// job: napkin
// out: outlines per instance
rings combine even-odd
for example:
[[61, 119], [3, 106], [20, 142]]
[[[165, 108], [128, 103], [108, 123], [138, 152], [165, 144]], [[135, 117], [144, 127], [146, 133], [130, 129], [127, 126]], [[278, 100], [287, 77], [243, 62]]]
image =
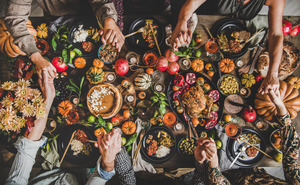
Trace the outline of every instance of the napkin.
[[[151, 173], [156, 173], [156, 171], [152, 164], [149, 163], [143, 160], [140, 152], [139, 152], [136, 163], [133, 167], [133, 168], [135, 172], [142, 171], [147, 171]], [[136, 132], [138, 136], [143, 127], [142, 126], [142, 120], [138, 118], [135, 122], [137, 126], [137, 129]], [[132, 158], [134, 155], [135, 151], [136, 151], [139, 140], [138, 139], [133, 143], [132, 148]]]
[[[218, 124], [214, 127], [216, 128], [218, 137], [221, 142], [222, 140], [222, 145], [223, 143], [221, 150], [218, 151], [219, 160], [219, 164], [221, 171], [223, 171], [228, 170], [230, 165], [231, 165], [232, 161], [229, 160], [229, 158], [226, 153], [227, 143], [228, 139], [229, 139], [225, 132], [225, 129], [220, 125]], [[236, 169], [240, 167], [234, 164], [230, 169]]]
[[44, 170], [51, 170], [55, 167], [60, 167], [59, 159], [60, 157], [58, 153], [57, 144], [57, 140], [53, 140], [50, 144], [48, 151], [40, 150], [40, 155], [44, 158], [44, 162], [41, 165]]

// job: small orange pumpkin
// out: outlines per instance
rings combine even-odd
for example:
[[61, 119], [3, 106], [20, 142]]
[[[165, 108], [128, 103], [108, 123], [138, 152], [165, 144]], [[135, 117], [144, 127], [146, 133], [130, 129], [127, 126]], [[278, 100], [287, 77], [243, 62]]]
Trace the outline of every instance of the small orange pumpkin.
[[122, 130], [126, 135], [130, 135], [134, 133], [136, 130], [136, 124], [132, 121], [128, 121], [124, 122], [122, 126]]
[[59, 102], [58, 108], [58, 112], [62, 115], [64, 116], [68, 114], [68, 113], [73, 107], [72, 103], [70, 101], [66, 100], [64, 102], [63, 100], [60, 104]]
[[93, 65], [94, 67], [103, 68], [104, 66], [104, 62], [99, 59], [97, 59], [97, 58], [93, 60]]
[[231, 59], [225, 58], [221, 60], [220, 63], [220, 68], [221, 72], [225, 73], [229, 73], [233, 71], [235, 67], [235, 64], [234, 63]]
[[75, 124], [79, 119], [79, 114], [73, 109], [71, 109], [67, 114], [67, 124], [70, 125]]
[[199, 72], [203, 70], [204, 66], [204, 62], [200, 59], [194, 59], [191, 64], [191, 68], [196, 72]]
[[76, 68], [84, 68], [86, 65], [86, 60], [84, 58], [80, 57], [78, 57], [77, 59], [76, 57], [74, 64]]

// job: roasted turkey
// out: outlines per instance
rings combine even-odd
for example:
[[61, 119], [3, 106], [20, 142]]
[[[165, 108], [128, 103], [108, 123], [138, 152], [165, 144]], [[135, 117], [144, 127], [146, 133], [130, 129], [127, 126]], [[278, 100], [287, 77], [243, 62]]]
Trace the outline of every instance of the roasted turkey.
[[213, 103], [213, 99], [209, 97], [210, 96], [204, 94], [204, 92], [202, 88], [198, 83], [196, 86], [191, 87], [188, 91], [183, 94], [181, 101], [182, 103], [185, 107], [189, 116], [192, 118], [208, 118]]

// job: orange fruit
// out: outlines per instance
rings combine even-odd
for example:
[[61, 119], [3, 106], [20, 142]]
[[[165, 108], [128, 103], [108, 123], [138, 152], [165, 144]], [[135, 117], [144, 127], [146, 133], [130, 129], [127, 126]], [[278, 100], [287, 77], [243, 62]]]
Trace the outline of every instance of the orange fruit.
[[179, 90], [179, 86], [174, 85], [173, 88], [172, 86], [173, 91], [178, 91]]
[[176, 109], [178, 113], [183, 113], [184, 110], [182, 106], [178, 106]]
[[147, 74], [152, 75], [154, 71], [153, 68], [147, 68], [146, 71]]
[[105, 127], [100, 127], [102, 128], [99, 128], [94, 131], [94, 135], [97, 137], [102, 133], [106, 134], [106, 132], [104, 128]]
[[204, 85], [205, 81], [203, 77], [199, 77], [198, 79], [197, 77], [196, 83], [202, 86]]
[[207, 63], [205, 66], [205, 69], [209, 71], [210, 69], [211, 71], [212, 65], [211, 63]]
[[214, 76], [214, 72], [212, 71], [207, 71], [207, 75], [211, 77]]
[[97, 58], [93, 60], [93, 65], [94, 67], [103, 68], [104, 66], [104, 62], [102, 62], [99, 58], [98, 60]]
[[230, 122], [232, 118], [232, 116], [228, 114], [227, 114], [226, 114], [223, 119], [225, 120], [223, 121]]
[[156, 125], [157, 124], [156, 120], [157, 119], [153, 117], [153, 118], [150, 119], [150, 123], [153, 125]]
[[126, 119], [130, 118], [131, 114], [129, 110], [128, 109], [123, 111], [123, 115]]
[[173, 101], [174, 105], [175, 107], [176, 105], [176, 107], [180, 105], [180, 104], [179, 100], [175, 100]]
[[193, 125], [196, 126], [199, 124], [200, 124], [199, 119], [197, 118], [192, 118], [191, 120]]
[[204, 119], [203, 118], [200, 122], [200, 126], [203, 126], [201, 127], [205, 126], [206, 120]]

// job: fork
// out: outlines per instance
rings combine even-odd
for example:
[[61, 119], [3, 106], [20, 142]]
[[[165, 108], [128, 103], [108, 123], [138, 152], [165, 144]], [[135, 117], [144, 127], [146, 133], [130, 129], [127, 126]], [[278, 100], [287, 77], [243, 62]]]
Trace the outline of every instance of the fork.
[[145, 27], [141, 27], [140, 29], [135, 32], [133, 32], [129, 34], [126, 35], [125, 38], [129, 37], [136, 34], [137, 33], [143, 32], [147, 29]]

